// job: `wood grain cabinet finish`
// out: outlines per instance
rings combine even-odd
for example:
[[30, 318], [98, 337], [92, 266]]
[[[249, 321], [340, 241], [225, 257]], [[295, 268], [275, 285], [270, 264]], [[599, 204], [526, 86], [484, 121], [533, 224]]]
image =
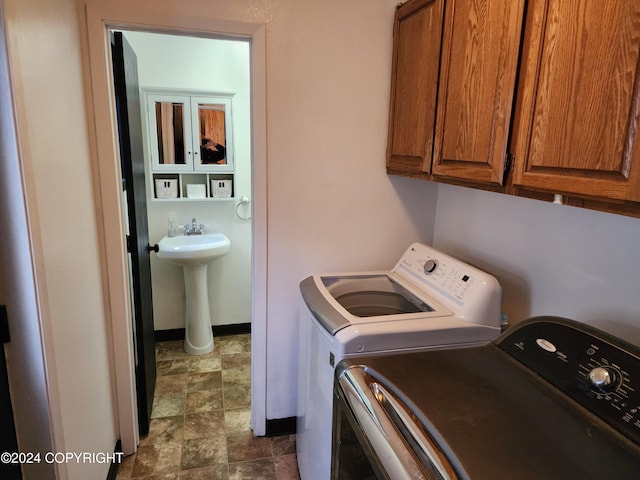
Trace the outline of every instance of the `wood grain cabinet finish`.
[[507, 153], [512, 110], [514, 99], [525, 0], [450, 0], [446, 2], [440, 80], [436, 117], [435, 143], [432, 174], [436, 177], [459, 179], [502, 186]]
[[515, 163], [513, 181], [515, 187], [617, 201], [640, 202], [640, 148], [637, 131], [640, 102], [640, 2], [636, 0], [596, 1], [590, 0], [530, 0], [527, 14], [518, 105], [514, 134]]
[[433, 150], [436, 102], [443, 16], [444, 0], [415, 0], [399, 6], [395, 13], [389, 128], [387, 152], [387, 169], [389, 173], [408, 174], [430, 174]]
[[[573, 204], [640, 217], [640, 148], [637, 129], [640, 112], [640, 0], [634, 0], [410, 0], [396, 10], [387, 164], [387, 172], [542, 198], [564, 195]], [[510, 152], [515, 160], [509, 172], [505, 167], [505, 160]]]
[[413, 0], [398, 7], [395, 20], [387, 168], [389, 173], [406, 173], [422, 172], [443, 180], [461, 180], [502, 186], [515, 87], [524, 6], [524, 0], [446, 0]]

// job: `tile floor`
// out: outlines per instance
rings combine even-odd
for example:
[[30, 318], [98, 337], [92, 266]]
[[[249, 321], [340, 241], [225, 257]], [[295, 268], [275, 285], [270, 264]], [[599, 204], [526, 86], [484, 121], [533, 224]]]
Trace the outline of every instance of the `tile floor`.
[[201, 356], [190, 356], [185, 353], [181, 341], [158, 343], [156, 347], [157, 359], [157, 380], [149, 434], [142, 439], [136, 453], [126, 458], [119, 468], [117, 479], [174, 480], [229, 480], [250, 479], [299, 480], [295, 451], [295, 435], [266, 438], [253, 436], [250, 425], [250, 347], [250, 334], [214, 338], [214, 352]]

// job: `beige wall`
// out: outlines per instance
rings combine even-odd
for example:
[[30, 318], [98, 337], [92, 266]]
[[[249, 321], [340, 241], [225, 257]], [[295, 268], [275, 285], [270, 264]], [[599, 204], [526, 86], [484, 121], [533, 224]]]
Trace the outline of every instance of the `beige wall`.
[[[227, 20], [267, 24], [268, 223], [267, 350], [267, 418], [295, 416], [298, 284], [302, 277], [317, 271], [381, 268], [391, 266], [410, 241], [431, 241], [436, 188], [413, 180], [387, 177], [384, 171], [392, 25], [395, 0], [312, 1], [286, 0], [250, 1], [138, 1], [135, 8], [142, 9], [146, 3], [156, 11], [202, 14]], [[10, 51], [18, 104], [18, 119], [26, 176], [32, 195], [30, 208], [42, 233], [39, 274], [47, 283], [45, 319], [52, 328], [51, 342], [57, 365], [62, 436], [65, 450], [112, 450], [116, 437], [108, 342], [110, 318], [104, 307], [97, 225], [101, 224], [96, 209], [85, 115], [77, 13], [74, 0], [7, 0]], [[97, 466], [69, 466], [73, 478], [98, 478]], [[104, 4], [131, 5], [128, 0], [116, 0]]]
[[[49, 384], [50, 401], [60, 414], [54, 416], [54, 447], [57, 451], [76, 452], [112, 452], [116, 441], [108, 320], [104, 306], [92, 173], [89, 160], [86, 120], [76, 7], [74, 1], [6, 0], [7, 38], [15, 92], [19, 147], [25, 171], [29, 220], [36, 235], [35, 252], [41, 314], [44, 325], [44, 344], [50, 369], [49, 380], [58, 380]], [[87, 464], [59, 465], [60, 478], [104, 478], [109, 465]], [[21, 224], [10, 228], [25, 228]]]

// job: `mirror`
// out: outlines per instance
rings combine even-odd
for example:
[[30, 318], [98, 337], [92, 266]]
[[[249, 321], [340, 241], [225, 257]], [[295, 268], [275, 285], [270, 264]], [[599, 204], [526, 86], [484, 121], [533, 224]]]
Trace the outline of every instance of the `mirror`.
[[192, 95], [186, 92], [180, 94], [171, 92], [159, 93], [153, 91], [146, 93], [149, 121], [149, 144], [152, 170], [164, 172], [189, 171], [229, 172], [233, 171], [234, 158], [232, 138], [232, 102], [231, 95]]
[[205, 165], [227, 165], [226, 142], [225, 109], [225, 104], [220, 104], [198, 103], [197, 108], [198, 127], [200, 148], [200, 164]]
[[185, 156], [184, 133], [184, 104], [175, 102], [155, 101], [156, 124], [156, 128], [158, 155], [158, 163], [162, 165], [184, 165], [188, 162]]

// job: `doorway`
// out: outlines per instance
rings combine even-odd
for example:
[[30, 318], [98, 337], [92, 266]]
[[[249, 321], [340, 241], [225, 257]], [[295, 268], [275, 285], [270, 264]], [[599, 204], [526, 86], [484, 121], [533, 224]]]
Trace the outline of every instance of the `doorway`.
[[126, 454], [134, 452], [138, 441], [136, 423], [134, 382], [132, 374], [134, 355], [131, 345], [130, 305], [125, 251], [123, 243], [124, 231], [122, 200], [119, 190], [120, 180], [115, 114], [111, 89], [108, 51], [109, 29], [127, 30], [127, 25], [135, 25], [136, 30], [144, 31], [147, 25], [163, 25], [164, 33], [213, 37], [230, 36], [250, 42], [251, 81], [251, 136], [250, 140], [251, 188], [251, 313], [252, 335], [252, 427], [256, 436], [265, 434], [266, 412], [266, 263], [266, 150], [265, 26], [176, 15], [160, 8], [150, 12], [140, 8], [112, 6], [98, 3], [84, 6], [88, 41], [87, 60], [90, 70], [91, 109], [95, 136], [92, 148], [100, 186], [99, 207], [101, 211], [104, 245], [108, 301], [112, 315], [113, 344], [119, 427], [123, 450]]
[[[144, 172], [141, 198], [127, 201], [129, 223], [149, 225], [145, 235], [152, 246], [167, 234], [169, 224], [186, 225], [195, 219], [208, 230], [218, 230], [231, 239], [231, 251], [208, 266], [208, 294], [214, 333], [221, 331], [243, 332], [250, 330], [251, 318], [251, 138], [250, 45], [247, 39], [225, 38], [207, 38], [129, 30], [115, 32], [115, 38], [121, 37], [131, 50], [139, 95], [140, 116], [138, 121], [142, 140], [140, 159]], [[217, 140], [228, 147], [224, 165], [204, 165], [185, 161], [192, 148], [186, 146], [183, 126], [188, 120], [189, 98], [225, 98], [229, 125]], [[176, 339], [184, 332], [186, 299], [182, 268], [151, 254], [150, 294], [141, 298], [153, 298], [153, 322], [157, 336], [163, 339]], [[151, 406], [142, 404], [140, 399], [153, 397], [153, 384], [139, 381], [144, 377], [155, 378], [154, 372], [139, 373], [153, 360], [152, 343], [141, 341], [145, 334], [141, 320], [133, 319], [140, 432], [146, 434]], [[230, 187], [226, 196], [214, 198], [213, 178], [224, 178]], [[140, 313], [139, 281], [134, 267], [132, 281], [134, 294], [132, 301], [136, 318]], [[200, 186], [203, 196], [191, 199], [189, 186]], [[158, 189], [157, 182], [173, 184], [171, 192]], [[134, 175], [127, 162], [123, 168], [123, 178]], [[120, 137], [121, 153], [127, 150], [126, 142], [121, 131]], [[176, 103], [157, 103], [158, 98], [171, 98]], [[157, 150], [166, 155], [166, 162], [158, 162]], [[167, 112], [158, 111], [157, 106], [174, 106]], [[224, 173], [210, 173], [221, 167]], [[118, 108], [119, 116], [123, 113], [121, 104]]]

